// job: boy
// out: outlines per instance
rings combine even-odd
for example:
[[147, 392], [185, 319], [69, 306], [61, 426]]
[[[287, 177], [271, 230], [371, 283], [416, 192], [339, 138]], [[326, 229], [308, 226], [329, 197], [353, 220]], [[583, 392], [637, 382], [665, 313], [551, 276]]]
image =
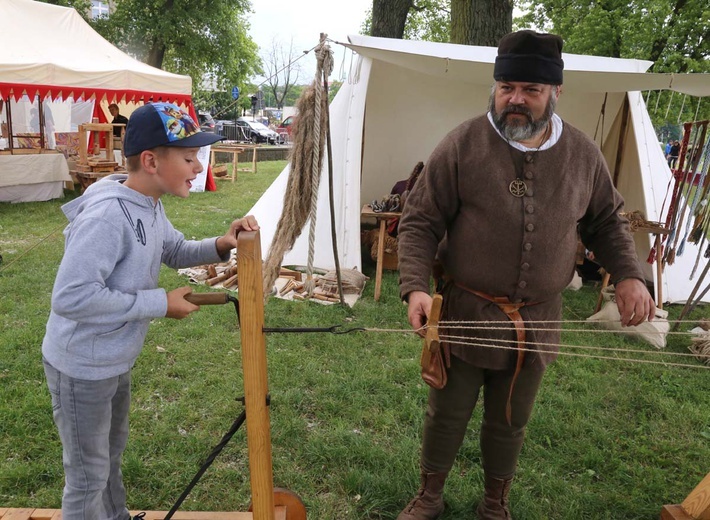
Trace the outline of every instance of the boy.
[[164, 109], [181, 110], [176, 106], [164, 103], [152, 103], [140, 107], [131, 115], [125, 136], [128, 175], [114, 174], [90, 186], [83, 195], [62, 207], [70, 222], [65, 231], [65, 252], [57, 274], [52, 296], [52, 307], [42, 347], [43, 359], [55, 420], [63, 446], [65, 477], [62, 510], [63, 520], [129, 520], [120, 465], [127, 440], [131, 369], [141, 351], [150, 320], [163, 317], [181, 319], [200, 308], [184, 299], [191, 287], [183, 287], [167, 292], [157, 286], [161, 263], [177, 268], [227, 260], [240, 231], [259, 229], [252, 215], [233, 221], [225, 236], [190, 242], [169, 223], [159, 198], [166, 193], [184, 198], [188, 197], [191, 183], [203, 169], [197, 158], [198, 148], [222, 139], [214, 133], [201, 133], [198, 126], [178, 136], [168, 129], [168, 120], [173, 119]]

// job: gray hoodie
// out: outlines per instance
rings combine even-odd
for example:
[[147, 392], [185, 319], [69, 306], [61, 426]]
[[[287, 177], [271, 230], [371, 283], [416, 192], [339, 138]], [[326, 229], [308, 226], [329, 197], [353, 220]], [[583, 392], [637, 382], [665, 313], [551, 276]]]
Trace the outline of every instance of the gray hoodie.
[[90, 186], [83, 195], [61, 207], [70, 222], [65, 229], [65, 250], [53, 288], [51, 310], [41, 351], [47, 361], [59, 371], [75, 378], [94, 380], [109, 378], [127, 372], [134, 364], [142, 348], [151, 319], [165, 317], [167, 310], [167, 298], [165, 290], [157, 287], [161, 262], [174, 269], [225, 260], [217, 254], [216, 238], [190, 242], [168, 222], [162, 203], [124, 186], [126, 175], [114, 174]]

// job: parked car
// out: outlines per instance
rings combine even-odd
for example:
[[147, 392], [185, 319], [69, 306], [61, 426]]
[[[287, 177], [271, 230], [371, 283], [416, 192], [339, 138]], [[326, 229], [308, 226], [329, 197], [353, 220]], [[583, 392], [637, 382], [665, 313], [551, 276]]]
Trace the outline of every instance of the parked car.
[[297, 116], [291, 115], [284, 119], [275, 131], [281, 135], [284, 142], [290, 142], [292, 137], [293, 125], [296, 121]]
[[210, 132], [216, 132], [216, 125], [215, 121], [210, 113], [202, 111], [198, 112], [198, 117], [201, 131]]
[[248, 139], [255, 143], [263, 143], [276, 144], [281, 142], [281, 138], [278, 133], [270, 129], [263, 124], [248, 117], [237, 118], [236, 125], [242, 129], [247, 139]]

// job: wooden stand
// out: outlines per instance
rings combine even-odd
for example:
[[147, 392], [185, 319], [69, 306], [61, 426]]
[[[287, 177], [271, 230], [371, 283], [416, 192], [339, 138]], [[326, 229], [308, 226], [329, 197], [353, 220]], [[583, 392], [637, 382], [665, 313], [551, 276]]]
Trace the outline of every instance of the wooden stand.
[[[232, 170], [231, 179], [233, 183], [237, 179], [238, 171], [257, 173], [257, 152], [258, 146], [256, 145], [241, 144], [237, 145], [225, 144], [216, 144], [211, 146], [210, 155], [210, 164], [214, 169], [215, 163], [215, 153], [228, 153], [232, 154]], [[252, 168], [238, 168], [238, 158], [239, 154], [248, 150], [248, 149], [252, 149]]]
[[710, 472], [680, 505], [666, 505], [662, 507], [660, 518], [662, 520], [710, 520]]
[[[114, 159], [114, 140], [113, 131], [114, 125], [110, 123], [88, 123], [79, 125], [79, 155], [76, 168], [70, 172], [79, 182], [82, 191], [101, 178], [111, 174], [124, 171]], [[88, 156], [88, 141], [87, 132], [91, 134], [93, 141], [92, 155]], [[102, 137], [105, 142], [105, 147], [102, 152], [100, 145]]]
[[[263, 331], [264, 319], [264, 297], [260, 233], [256, 232], [241, 232], [238, 237], [237, 262], [239, 277], [239, 294], [240, 324], [246, 416], [247, 439], [252, 497], [252, 506], [249, 512], [199, 512], [177, 511], [172, 518], [176, 520], [306, 520], [306, 509], [299, 497], [293, 493], [273, 486], [272, 458], [268, 402], [268, 386], [265, 335]], [[19, 509], [0, 508], [0, 520], [61, 520], [61, 510], [23, 508]], [[227, 303], [226, 293], [198, 294], [192, 301], [198, 305]], [[163, 520], [167, 511], [145, 511], [145, 520]], [[131, 516], [140, 512], [132, 511]]]
[[[662, 275], [663, 265], [661, 251], [661, 236], [669, 234], [669, 230], [665, 228], [651, 227], [644, 227], [642, 226], [635, 229], [634, 232], [644, 232], [655, 235], [656, 261], [656, 307], [662, 310], [663, 306]], [[595, 313], [600, 311], [603, 299], [602, 294], [603, 291], [609, 284], [611, 274], [605, 272], [603, 276], [601, 289], [595, 309]]]
[[375, 218], [379, 226], [378, 247], [377, 251], [376, 276], [374, 297], [374, 301], [378, 301], [381, 295], [381, 286], [383, 267], [384, 245], [386, 230], [386, 220], [401, 216], [401, 212], [373, 212], [371, 205], [364, 205], [361, 211], [361, 218]]

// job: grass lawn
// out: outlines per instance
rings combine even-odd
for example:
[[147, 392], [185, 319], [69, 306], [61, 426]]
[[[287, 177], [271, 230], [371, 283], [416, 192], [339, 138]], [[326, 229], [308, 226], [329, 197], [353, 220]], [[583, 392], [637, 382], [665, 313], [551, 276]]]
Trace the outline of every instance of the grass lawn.
[[[680, 503], [710, 470], [710, 371], [562, 356], [547, 372], [523, 450], [518, 476], [511, 491], [512, 513], [516, 520], [655, 519], [663, 504]], [[341, 334], [272, 334], [267, 337], [274, 473], [275, 484], [300, 494], [311, 518], [319, 520], [394, 519], [418, 486], [418, 455], [427, 388], [419, 376], [420, 340], [405, 332]], [[133, 374], [131, 433], [123, 468], [131, 509], [168, 510], [243, 407], [236, 399], [243, 394], [240, 347], [233, 306], [206, 307], [185, 320], [155, 320]], [[66, 200], [0, 206], [0, 359], [0, 507], [59, 508], [63, 483], [60, 443], [55, 429], [41, 363], [40, 347], [49, 310], [51, 289], [62, 254], [65, 219], [59, 208]], [[260, 163], [257, 174], [240, 172], [236, 183], [219, 179], [217, 192], [192, 194], [188, 199], [164, 198], [168, 217], [189, 239], [222, 234], [231, 220], [244, 214], [281, 170], [285, 162]], [[385, 272], [380, 302], [374, 302], [374, 266], [365, 262], [365, 272], [373, 279], [353, 309], [270, 299], [266, 306], [266, 327], [346, 325], [406, 330], [406, 307], [399, 302], [396, 272]], [[183, 504], [183, 511], [247, 511], [250, 495], [245, 429], [240, 430]], [[481, 494], [482, 475], [477, 437], [481, 415], [478, 409], [445, 491], [447, 509], [441, 520], [469, 519]], [[626, 336], [588, 332], [563, 333], [563, 343], [651, 350], [647, 345]], [[564, 318], [570, 321], [591, 316], [598, 289], [591, 285], [564, 295]], [[163, 267], [160, 285], [170, 290], [188, 282], [173, 271]], [[667, 352], [687, 352], [690, 341], [687, 335], [669, 335]], [[698, 364], [693, 358], [666, 358], [671, 362]], [[690, 318], [708, 317], [709, 310], [701, 307]], [[671, 320], [682, 308], [671, 306]]]

